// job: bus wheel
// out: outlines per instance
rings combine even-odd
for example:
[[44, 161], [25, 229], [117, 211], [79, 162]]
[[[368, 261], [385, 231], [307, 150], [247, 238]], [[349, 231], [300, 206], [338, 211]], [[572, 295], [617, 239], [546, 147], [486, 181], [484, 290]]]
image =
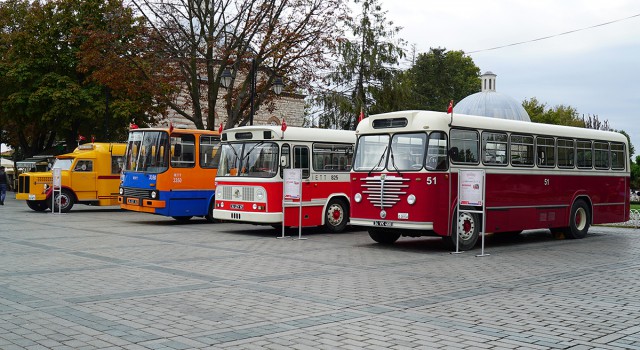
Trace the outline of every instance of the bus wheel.
[[189, 221], [192, 217], [193, 216], [173, 216], [174, 219], [180, 222], [185, 222]]
[[216, 221], [213, 216], [214, 203], [213, 200], [210, 204], [207, 215], [205, 215], [205, 220], [206, 218], [207, 222], [212, 223], [216, 222]]
[[[70, 191], [66, 189], [62, 189], [60, 193], [56, 193], [54, 198], [54, 207], [50, 210], [57, 212], [67, 213], [71, 210], [75, 202], [74, 196]], [[60, 204], [60, 209], [58, 206], [58, 201]], [[51, 203], [48, 203], [48, 206], [51, 206]]]
[[330, 231], [334, 233], [342, 232], [346, 227], [349, 215], [348, 208], [343, 200], [338, 199], [334, 199], [329, 202], [325, 215], [325, 227]]
[[384, 245], [388, 245], [392, 244], [400, 238], [401, 234], [399, 233], [386, 232], [382, 230], [376, 229], [369, 229], [368, 232], [371, 238], [376, 242]]
[[[455, 251], [456, 247], [456, 243], [458, 243], [458, 247], [460, 251], [464, 251], [472, 249], [475, 245], [479, 236], [479, 228], [480, 224], [478, 216], [476, 214], [472, 213], [461, 212], [460, 215], [454, 215], [454, 222], [453, 222], [451, 235], [443, 237], [443, 239], [448, 247]], [[459, 238], [455, 237], [457, 232], [459, 233]]]
[[38, 200], [40, 201], [34, 200], [27, 200], [27, 204], [29, 208], [33, 210], [38, 212], [42, 212], [48, 209], [47, 201], [45, 200]]
[[588, 206], [584, 200], [576, 200], [572, 206], [571, 210], [569, 228], [565, 233], [567, 238], [576, 239], [580, 239], [585, 237], [589, 229], [591, 220], [590, 213]]

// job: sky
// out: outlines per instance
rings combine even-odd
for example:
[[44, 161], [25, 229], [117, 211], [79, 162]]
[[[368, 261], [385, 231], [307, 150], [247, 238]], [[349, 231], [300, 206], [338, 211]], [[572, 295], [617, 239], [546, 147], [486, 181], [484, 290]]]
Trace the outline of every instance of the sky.
[[[498, 92], [508, 95], [520, 101], [534, 97], [551, 107], [562, 104], [575, 108], [580, 115], [597, 115], [601, 121], [608, 120], [611, 127], [628, 133], [636, 150], [636, 154], [640, 154], [640, 0], [471, 0], [380, 0], [389, 20], [402, 28], [399, 35], [411, 45], [415, 44], [418, 53], [437, 47], [466, 51], [482, 72], [490, 71], [497, 74], [496, 86]], [[547, 39], [491, 50], [486, 49], [547, 37], [554, 36]], [[601, 26], [564, 35], [554, 35], [597, 25]]]

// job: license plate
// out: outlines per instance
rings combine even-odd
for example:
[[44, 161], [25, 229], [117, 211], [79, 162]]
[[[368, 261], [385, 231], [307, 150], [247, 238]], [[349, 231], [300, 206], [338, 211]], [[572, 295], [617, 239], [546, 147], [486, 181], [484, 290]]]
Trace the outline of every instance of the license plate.
[[136, 198], [127, 198], [127, 204], [136, 205], [140, 204], [139, 203], [139, 200]]
[[242, 210], [244, 206], [243, 204], [231, 204], [230, 207], [232, 209]]
[[407, 220], [409, 219], [409, 214], [407, 213], [398, 213], [398, 219], [402, 219]]
[[30, 199], [28, 200], [36, 200], [36, 196], [33, 194], [29, 194], [28, 198]]
[[384, 221], [373, 221], [373, 224], [374, 226], [389, 227], [393, 226], [393, 224], [392, 222]]

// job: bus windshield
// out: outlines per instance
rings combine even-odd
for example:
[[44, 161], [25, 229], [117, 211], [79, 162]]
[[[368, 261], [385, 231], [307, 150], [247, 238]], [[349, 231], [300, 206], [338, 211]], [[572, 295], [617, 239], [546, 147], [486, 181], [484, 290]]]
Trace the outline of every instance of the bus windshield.
[[131, 131], [129, 134], [126, 156], [125, 170], [152, 173], [160, 173], [168, 170], [169, 160], [169, 141], [168, 134], [163, 131]]
[[389, 147], [389, 135], [386, 134], [382, 135], [364, 135], [359, 138], [357, 146], [353, 169], [356, 171], [378, 171], [385, 168], [386, 161], [384, 158]]
[[68, 170], [70, 169], [74, 159], [65, 158], [63, 159], [56, 159], [53, 164], [52, 168], [59, 168], [62, 170]]
[[278, 157], [279, 149], [277, 144], [270, 142], [259, 141], [261, 142], [227, 143], [223, 144], [221, 148], [221, 157], [219, 166], [217, 176], [235, 176], [258, 177], [271, 177], [276, 176], [279, 164]]

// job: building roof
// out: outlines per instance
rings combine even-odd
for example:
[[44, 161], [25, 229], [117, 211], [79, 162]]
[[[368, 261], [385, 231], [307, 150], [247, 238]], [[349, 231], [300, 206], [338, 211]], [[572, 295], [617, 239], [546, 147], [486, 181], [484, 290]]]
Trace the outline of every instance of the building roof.
[[530, 121], [530, 117], [520, 102], [507, 95], [496, 92], [496, 75], [491, 72], [486, 72], [481, 77], [482, 91], [468, 96], [456, 104], [453, 110], [455, 114], [463, 114], [524, 121]]

